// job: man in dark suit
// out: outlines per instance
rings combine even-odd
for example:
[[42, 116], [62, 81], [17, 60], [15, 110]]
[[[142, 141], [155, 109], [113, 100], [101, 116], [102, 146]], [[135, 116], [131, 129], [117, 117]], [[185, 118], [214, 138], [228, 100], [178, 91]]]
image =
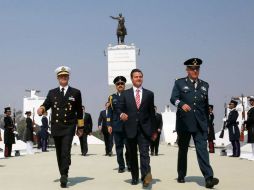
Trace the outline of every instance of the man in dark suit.
[[237, 120], [239, 115], [237, 110], [236, 109], [237, 103], [238, 105], [237, 101], [233, 100], [231, 100], [229, 104], [229, 107], [230, 111], [228, 115], [228, 117], [226, 121], [226, 126], [228, 129], [229, 135], [229, 139], [232, 145], [233, 149], [233, 154], [229, 157], [239, 157], [240, 155], [240, 131], [239, 129]]
[[116, 87], [117, 92], [109, 96], [109, 102], [110, 104], [108, 108], [107, 120], [107, 124], [110, 135], [112, 132], [113, 134], [114, 139], [115, 143], [115, 147], [117, 156], [117, 160], [119, 167], [117, 172], [121, 173], [125, 172], [125, 163], [123, 155], [124, 146], [125, 144], [126, 150], [125, 155], [127, 168], [129, 172], [131, 169], [129, 158], [129, 151], [126, 140], [126, 136], [125, 132], [123, 128], [124, 127], [124, 123], [121, 119], [120, 121], [120, 116], [118, 112], [117, 113], [117, 109], [120, 105], [120, 97], [123, 92], [125, 89], [126, 78], [122, 76], [117, 76], [113, 81]]
[[210, 165], [209, 160], [209, 154], [207, 150], [208, 119], [208, 90], [209, 86], [208, 83], [198, 78], [199, 76], [200, 65], [202, 64], [202, 60], [198, 58], [191, 58], [183, 63], [187, 66], [186, 70], [188, 74], [187, 77], [176, 80], [172, 91], [171, 100], [170, 98], [171, 103], [177, 107], [176, 120], [176, 129], [178, 136], [178, 144], [179, 148], [178, 155], [178, 164], [177, 168], [178, 172], [178, 177], [177, 181], [180, 183], [184, 183], [186, 181], [184, 179], [186, 175], [187, 171], [187, 156], [188, 148], [191, 136], [192, 136], [195, 144], [199, 166], [206, 181], [206, 188], [211, 188], [219, 183], [218, 179], [213, 177], [213, 171]]
[[159, 144], [160, 140], [160, 136], [163, 124], [162, 116], [161, 114], [157, 112], [157, 108], [155, 105], [154, 110], [155, 108], [156, 125], [155, 127], [157, 131], [158, 135], [155, 141], [151, 141], [150, 150], [151, 148], [151, 153], [152, 157], [154, 155], [158, 156]]
[[106, 154], [104, 155], [108, 156], [112, 156], [113, 139], [112, 133], [111, 135], [108, 131], [107, 124], [107, 115], [109, 104], [109, 102], [106, 102], [105, 106], [105, 110], [102, 110], [100, 113], [98, 120], [98, 127], [100, 131], [102, 131], [104, 137], [105, 149]]
[[137, 149], [138, 145], [140, 154], [141, 174], [141, 179], [143, 182], [143, 186], [146, 187], [151, 183], [152, 179], [149, 153], [150, 139], [155, 140], [156, 138], [155, 120], [154, 99], [154, 93], [142, 87], [143, 79], [143, 74], [141, 70], [137, 69], [133, 69], [131, 72], [131, 78], [133, 85], [133, 87], [124, 91], [120, 97], [120, 106], [118, 112], [120, 115], [121, 120], [125, 121], [124, 126], [125, 131], [127, 136], [127, 142], [129, 147], [130, 153], [130, 158], [132, 181], [132, 185], [137, 185], [139, 177], [139, 171]]
[[71, 163], [71, 147], [73, 138], [76, 130], [76, 126], [78, 126], [77, 131], [77, 135], [80, 136], [83, 134], [84, 126], [81, 92], [77, 89], [73, 88], [69, 86], [69, 77], [70, 71], [69, 67], [62, 66], [56, 69], [57, 78], [60, 86], [56, 88], [49, 91], [47, 96], [44, 102], [37, 111], [38, 115], [42, 115], [45, 111], [51, 108], [52, 112], [51, 123], [51, 133], [54, 139], [56, 150], [57, 159], [59, 170], [61, 176], [60, 180], [60, 184], [63, 189], [67, 187], [69, 167]]
[[88, 147], [87, 138], [88, 134], [90, 136], [92, 132], [93, 123], [92, 120], [90, 113], [85, 112], [85, 108], [86, 107], [82, 106], [84, 118], [84, 125], [85, 123], [84, 130], [85, 128], [83, 135], [79, 137], [80, 142], [81, 152], [83, 156], [87, 156], [86, 155], [88, 151]]

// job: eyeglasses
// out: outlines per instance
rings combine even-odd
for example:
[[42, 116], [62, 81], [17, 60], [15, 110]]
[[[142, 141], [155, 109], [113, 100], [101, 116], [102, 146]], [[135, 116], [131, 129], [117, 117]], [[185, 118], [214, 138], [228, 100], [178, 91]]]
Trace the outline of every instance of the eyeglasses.
[[122, 85], [126, 84], [123, 82], [118, 82], [120, 83], [116, 83], [116, 86]]

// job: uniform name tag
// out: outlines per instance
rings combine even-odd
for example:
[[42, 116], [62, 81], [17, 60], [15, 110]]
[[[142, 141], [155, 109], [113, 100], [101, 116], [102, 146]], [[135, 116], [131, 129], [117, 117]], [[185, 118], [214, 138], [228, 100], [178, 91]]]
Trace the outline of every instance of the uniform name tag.
[[201, 88], [202, 90], [207, 91], [206, 87], [202, 86]]
[[71, 101], [75, 101], [75, 98], [73, 97], [69, 97], [70, 102]]

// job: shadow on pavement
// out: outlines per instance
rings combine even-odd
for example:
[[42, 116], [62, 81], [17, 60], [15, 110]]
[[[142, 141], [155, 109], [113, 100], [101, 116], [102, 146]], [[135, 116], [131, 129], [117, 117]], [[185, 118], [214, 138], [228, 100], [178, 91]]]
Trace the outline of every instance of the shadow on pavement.
[[[161, 180], [159, 179], [153, 179], [149, 186], [145, 188], [143, 186], [143, 189], [151, 190], [153, 185], [157, 183], [157, 182], [161, 182]], [[125, 182], [130, 184], [130, 186], [132, 186], [131, 183], [132, 179], [127, 179], [129, 180], [124, 180]], [[139, 179], [139, 184], [137, 185], [142, 185], [142, 181], [140, 180]]]
[[[81, 183], [89, 180], [93, 180], [95, 178], [83, 177], [72, 177], [68, 178], [68, 186], [73, 186], [79, 183]], [[61, 180], [57, 179], [55, 180], [54, 181], [54, 182], [58, 182]]]
[[186, 183], [190, 182], [194, 182], [198, 184], [200, 186], [204, 187], [205, 185], [205, 181], [204, 177], [198, 176], [187, 176], [189, 177], [185, 177], [185, 179]]
[[95, 178], [85, 177], [72, 177], [68, 179], [69, 183], [68, 182], [68, 186], [73, 186], [79, 183], [81, 183], [89, 180], [93, 180]]

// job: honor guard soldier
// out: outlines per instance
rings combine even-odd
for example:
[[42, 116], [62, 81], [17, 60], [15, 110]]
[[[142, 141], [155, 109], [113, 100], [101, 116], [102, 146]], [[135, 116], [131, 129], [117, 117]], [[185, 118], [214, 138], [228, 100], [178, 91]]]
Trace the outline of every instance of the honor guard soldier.
[[82, 101], [81, 94], [80, 90], [70, 87], [69, 84], [70, 67], [62, 66], [56, 69], [57, 78], [60, 86], [56, 88], [49, 91], [47, 96], [44, 102], [37, 111], [40, 116], [46, 111], [51, 108], [52, 112], [51, 119], [51, 133], [54, 139], [56, 149], [56, 153], [59, 170], [61, 175], [60, 182], [62, 189], [67, 187], [69, 167], [71, 163], [71, 147], [73, 138], [77, 127], [77, 135], [80, 136], [83, 134], [84, 120], [83, 121]]
[[151, 148], [151, 155], [154, 156], [152, 155], [158, 156], [159, 146], [161, 132], [163, 124], [162, 116], [161, 114], [157, 112], [157, 108], [158, 107], [154, 106], [155, 112], [156, 121], [155, 125], [156, 125], [155, 127], [158, 133], [157, 139], [155, 141], [151, 141], [150, 150]]
[[214, 105], [209, 105], [209, 112], [208, 123], [209, 121], [208, 130], [208, 139], [209, 153], [215, 153], [214, 142], [213, 142], [215, 139], [214, 121], [213, 106]]
[[4, 113], [5, 114], [4, 119], [4, 142], [5, 146], [4, 155], [6, 157], [11, 157], [12, 148], [12, 144], [15, 144], [15, 136], [14, 132], [15, 128], [13, 121], [11, 117], [11, 109], [10, 107], [6, 107]]
[[125, 89], [126, 78], [122, 76], [117, 76], [113, 81], [116, 87], [117, 92], [116, 93], [109, 96], [109, 102], [110, 104], [108, 108], [107, 117], [107, 122], [108, 130], [110, 134], [113, 132], [113, 134], [117, 156], [117, 160], [119, 167], [118, 172], [122, 174], [125, 170], [125, 164], [123, 156], [123, 152], [124, 146], [125, 144], [126, 151], [125, 153], [126, 163], [128, 171], [130, 171], [129, 154], [129, 152], [126, 140], [126, 135], [124, 129], [124, 122], [120, 119], [120, 115], [117, 111], [120, 105], [120, 98], [121, 94]]
[[239, 115], [237, 109], [236, 111], [236, 107], [238, 103], [238, 102], [234, 100], [231, 100], [229, 104], [229, 107], [230, 111], [228, 117], [226, 121], [226, 126], [228, 129], [229, 135], [229, 139], [232, 145], [233, 149], [233, 154], [229, 157], [239, 157], [240, 155], [240, 131], [239, 129], [237, 120]]
[[179, 148], [178, 155], [178, 163], [177, 167], [178, 175], [177, 181], [180, 183], [184, 183], [186, 181], [184, 179], [186, 175], [187, 171], [187, 156], [188, 148], [191, 136], [193, 137], [194, 142], [197, 154], [198, 163], [206, 182], [206, 188], [211, 188], [219, 183], [218, 179], [213, 177], [213, 171], [210, 165], [209, 160], [209, 154], [207, 150], [208, 117], [208, 90], [209, 86], [208, 83], [198, 78], [199, 77], [200, 65], [202, 64], [202, 60], [198, 58], [191, 58], [183, 63], [187, 66], [186, 70], [188, 75], [187, 77], [176, 80], [172, 91], [171, 100], [170, 98], [171, 103], [177, 107], [176, 120], [176, 129], [178, 136], [178, 144]]
[[31, 111], [26, 111], [25, 114], [27, 116], [26, 121], [25, 137], [24, 139], [26, 143], [27, 147], [26, 145], [27, 150], [27, 154], [33, 154], [33, 122], [31, 118], [31, 113], [32, 115]]
[[253, 161], [254, 157], [254, 98], [252, 95], [249, 100], [250, 104], [250, 108], [248, 112], [247, 113], [247, 120], [245, 121], [246, 127], [246, 128], [248, 131], [248, 138], [247, 143], [251, 144], [252, 148], [252, 156], [251, 158]]

